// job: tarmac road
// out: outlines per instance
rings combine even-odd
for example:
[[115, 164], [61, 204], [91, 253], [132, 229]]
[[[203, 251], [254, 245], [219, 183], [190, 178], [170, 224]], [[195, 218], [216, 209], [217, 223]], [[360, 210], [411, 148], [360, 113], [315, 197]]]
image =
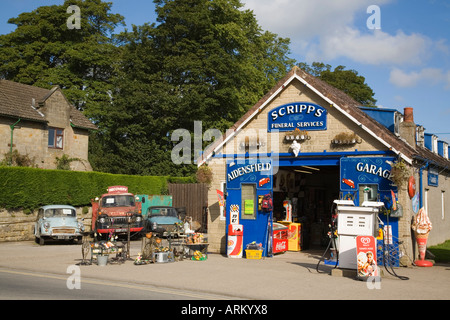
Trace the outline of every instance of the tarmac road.
[[[384, 271], [381, 283], [368, 282], [356, 280], [352, 277], [330, 275], [331, 267], [321, 264], [318, 273], [315, 268], [322, 252], [306, 252], [288, 252], [260, 260], [232, 259], [219, 254], [209, 254], [206, 261], [186, 261], [167, 263], [160, 263], [138, 266], [129, 260], [122, 264], [101, 266], [95, 265], [79, 266], [81, 284], [96, 281], [102, 282], [106, 285], [119, 285], [137, 286], [161, 291], [161, 299], [171, 299], [175, 297], [163, 297], [168, 292], [177, 294], [176, 299], [223, 299], [290, 300], [346, 300], [350, 299], [391, 300], [448, 300], [450, 296], [450, 264], [437, 264], [430, 268], [411, 267], [395, 269], [396, 274], [410, 278], [404, 281]], [[81, 245], [69, 245], [56, 243], [40, 246], [31, 241], [21, 242], [0, 243], [0, 275], [15, 272], [17, 277], [27, 277], [26, 272], [56, 276], [63, 280], [71, 276], [69, 268], [81, 262]], [[133, 241], [131, 245], [131, 257], [135, 259], [141, 248], [141, 241]], [[0, 298], [4, 299], [7, 289], [0, 285]], [[97, 299], [109, 299], [100, 295]], [[13, 281], [8, 286], [14, 286]], [[150, 297], [146, 299], [157, 299]]]
[[227, 300], [229, 297], [215, 295], [198, 292], [191, 292], [183, 290], [160, 288], [149, 285], [142, 285], [117, 281], [88, 279], [84, 276], [77, 287], [74, 281], [67, 275], [58, 275], [34, 272], [30, 271], [18, 271], [0, 268], [0, 300], [188, 300]]

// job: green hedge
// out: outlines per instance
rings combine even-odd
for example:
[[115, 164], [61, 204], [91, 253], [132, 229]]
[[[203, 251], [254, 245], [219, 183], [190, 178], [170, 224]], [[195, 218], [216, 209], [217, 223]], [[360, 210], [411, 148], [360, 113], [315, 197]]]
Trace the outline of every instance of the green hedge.
[[167, 183], [193, 183], [193, 178], [163, 177], [165, 176], [142, 176], [118, 175], [95, 172], [81, 172], [58, 170], [47, 170], [23, 167], [0, 167], [0, 207], [8, 209], [35, 209], [43, 205], [52, 204], [66, 204], [76, 206], [83, 206], [90, 205], [90, 200], [106, 192], [107, 186], [120, 185], [128, 186], [130, 192], [134, 194], [163, 194], [168, 192]]

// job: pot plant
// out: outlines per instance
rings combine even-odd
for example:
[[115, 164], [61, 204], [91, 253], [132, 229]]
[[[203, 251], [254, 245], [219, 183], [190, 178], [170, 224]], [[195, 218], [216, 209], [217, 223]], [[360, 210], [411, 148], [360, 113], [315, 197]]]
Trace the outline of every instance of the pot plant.
[[213, 174], [211, 168], [206, 165], [204, 165], [199, 168], [198, 169], [196, 175], [197, 181], [200, 183], [204, 183], [210, 185], [213, 179]]
[[334, 137], [331, 142], [334, 144], [343, 145], [351, 145], [357, 143], [361, 143], [361, 138], [357, 136], [354, 132], [341, 132]]

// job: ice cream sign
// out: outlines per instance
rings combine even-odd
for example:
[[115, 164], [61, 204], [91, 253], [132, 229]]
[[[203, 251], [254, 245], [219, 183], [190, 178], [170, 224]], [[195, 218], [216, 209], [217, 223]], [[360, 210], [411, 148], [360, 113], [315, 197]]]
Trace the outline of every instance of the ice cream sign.
[[268, 132], [275, 130], [282, 132], [295, 130], [297, 128], [301, 130], [327, 130], [327, 110], [319, 105], [307, 102], [296, 102], [294, 103], [286, 104], [275, 108], [268, 113]]

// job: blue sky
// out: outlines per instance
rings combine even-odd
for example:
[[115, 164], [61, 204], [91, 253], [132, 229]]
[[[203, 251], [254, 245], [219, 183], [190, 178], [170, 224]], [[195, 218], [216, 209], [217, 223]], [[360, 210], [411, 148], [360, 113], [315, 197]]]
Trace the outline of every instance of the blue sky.
[[[397, 109], [402, 112], [404, 107], [414, 107], [414, 121], [425, 127], [427, 132], [437, 134], [440, 139], [450, 142], [450, 1], [445, 0], [241, 0], [245, 7], [253, 11], [260, 25], [263, 29], [291, 39], [291, 56], [298, 61], [320, 61], [334, 66], [343, 65], [365, 77], [368, 84], [374, 91], [377, 104], [381, 107]], [[156, 22], [153, 2], [149, 0], [109, 0], [113, 3], [112, 12], [124, 15], [127, 26], [140, 25], [146, 22]], [[14, 25], [7, 25], [7, 20], [23, 12], [31, 11], [42, 5], [63, 4], [63, 0], [18, 0], [11, 2], [2, 1], [0, 5], [0, 35], [14, 31]], [[382, 29], [368, 29], [367, 20], [372, 21], [374, 11], [366, 12], [370, 5], [378, 5], [380, 16], [376, 20]]]

